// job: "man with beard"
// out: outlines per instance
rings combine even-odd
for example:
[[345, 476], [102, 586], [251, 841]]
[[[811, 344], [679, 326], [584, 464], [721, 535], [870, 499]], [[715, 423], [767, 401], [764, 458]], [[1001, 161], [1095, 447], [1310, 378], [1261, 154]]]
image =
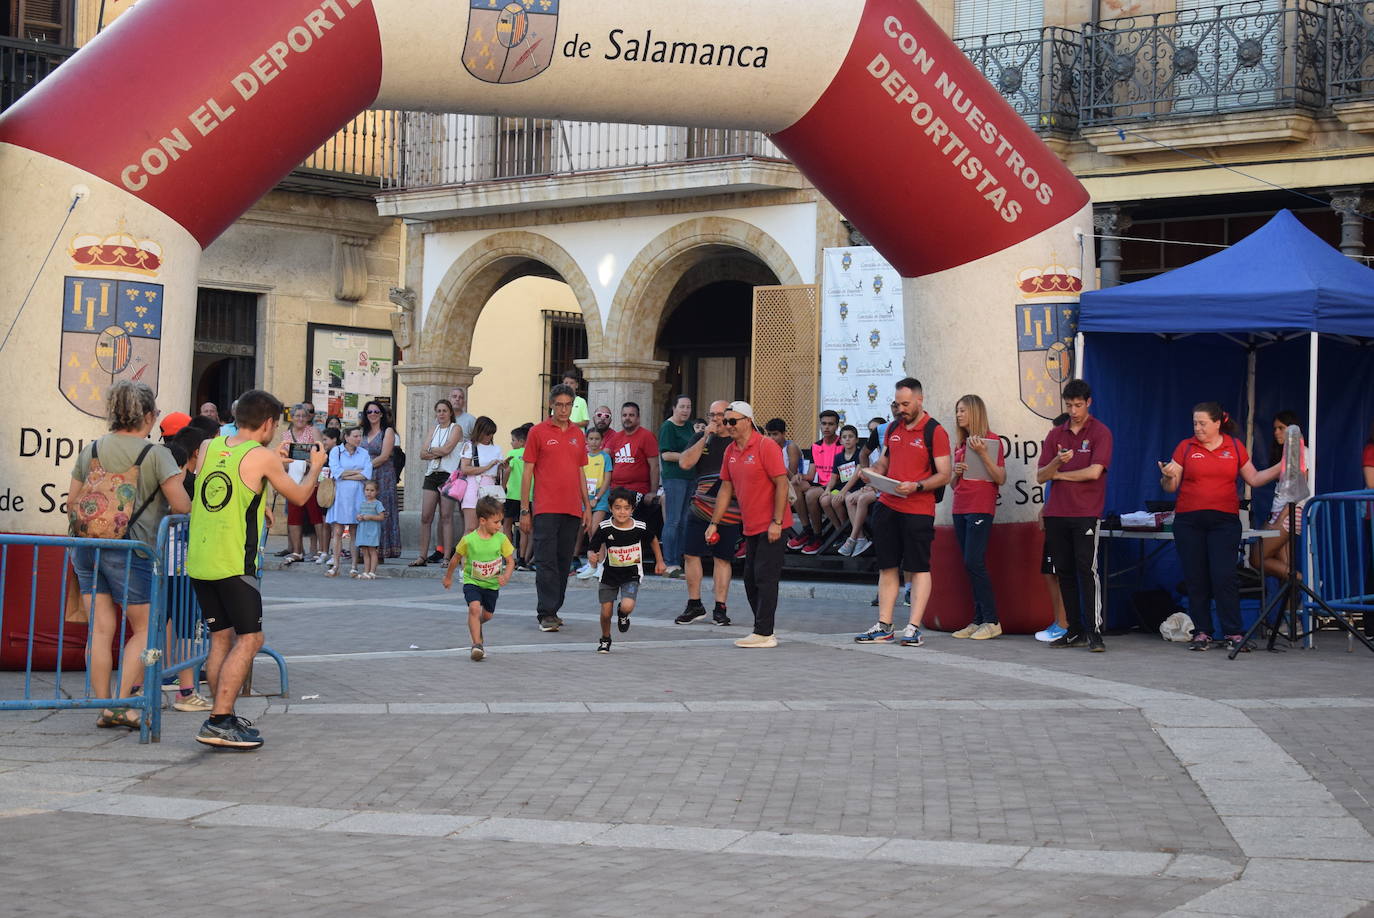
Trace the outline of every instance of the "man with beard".
[[[733, 440], [722, 432], [726, 429], [723, 421], [728, 402], [721, 400], [711, 403], [705, 429], [682, 453], [678, 461], [681, 468], [696, 473], [685, 512], [683, 556], [688, 598], [684, 612], [674, 620], [678, 624], [688, 624], [707, 615], [700, 597], [704, 558], [711, 557], [713, 564], [713, 588], [715, 604], [712, 617], [715, 625], [730, 625], [726, 604], [732, 573], [732, 563], [739, 540], [739, 505], [729, 507], [717, 528], [718, 538], [715, 543], [708, 543], [705, 538], [707, 519], [698, 512], [698, 505], [713, 511], [720, 487], [720, 471], [726, 450]], [[729, 524], [723, 522], [727, 517], [735, 521]]]

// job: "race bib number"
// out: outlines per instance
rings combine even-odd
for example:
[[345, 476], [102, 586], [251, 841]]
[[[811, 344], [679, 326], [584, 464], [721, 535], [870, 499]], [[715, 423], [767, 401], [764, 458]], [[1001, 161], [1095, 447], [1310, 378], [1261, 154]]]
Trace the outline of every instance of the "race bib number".
[[837, 471], [841, 482], [846, 483], [852, 479], [855, 473], [857, 464], [856, 462], [845, 462], [840, 465]]
[[586, 479], [586, 482], [589, 496], [595, 496], [600, 484], [599, 480], [591, 479]]
[[486, 580], [494, 579], [499, 576], [503, 563], [500, 558], [490, 561], [472, 561], [472, 570], [474, 578], [478, 578]]
[[608, 562], [614, 567], [625, 567], [638, 565], [642, 557], [640, 544], [620, 547], [614, 546], [609, 547]]

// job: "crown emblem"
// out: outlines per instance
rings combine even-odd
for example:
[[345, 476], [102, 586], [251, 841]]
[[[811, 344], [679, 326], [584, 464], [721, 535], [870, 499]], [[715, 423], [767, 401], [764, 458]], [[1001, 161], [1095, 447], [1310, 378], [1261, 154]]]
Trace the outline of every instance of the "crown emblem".
[[1023, 297], [1028, 298], [1077, 296], [1084, 290], [1080, 271], [1057, 264], [1052, 264], [1041, 268], [1025, 268], [1017, 276], [1017, 286]]
[[121, 232], [103, 237], [93, 234], [82, 234], [73, 238], [69, 252], [76, 270], [107, 271], [112, 270], [129, 272], [150, 276], [156, 275], [162, 267], [162, 247], [152, 240], [137, 240]]

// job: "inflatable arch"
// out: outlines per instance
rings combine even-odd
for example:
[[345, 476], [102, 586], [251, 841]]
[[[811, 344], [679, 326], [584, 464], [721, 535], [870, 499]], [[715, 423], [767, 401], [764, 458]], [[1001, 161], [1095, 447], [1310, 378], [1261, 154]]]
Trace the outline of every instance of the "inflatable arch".
[[[908, 370], [938, 372], [938, 337], [961, 310], [981, 327], [978, 305], [993, 299], [1004, 312], [1010, 295], [987, 278], [1080, 253], [1075, 228], [1091, 226], [1086, 190], [913, 0], [688, 0], [634, 4], [594, 0], [142, 0], [0, 118], [0, 258], [0, 331], [11, 329], [0, 358], [0, 387], [13, 401], [0, 416], [0, 532], [64, 533], [63, 495], [78, 444], [102, 432], [103, 392], [112, 379], [135, 377], [155, 384], [170, 405], [188, 400], [199, 252], [360, 110], [368, 107], [741, 128], [770, 132], [775, 143], [904, 276], [907, 304], [921, 306], [920, 333], [908, 318]], [[1015, 369], [1004, 382], [979, 384], [1016, 403]], [[968, 338], [955, 349], [967, 360]]]

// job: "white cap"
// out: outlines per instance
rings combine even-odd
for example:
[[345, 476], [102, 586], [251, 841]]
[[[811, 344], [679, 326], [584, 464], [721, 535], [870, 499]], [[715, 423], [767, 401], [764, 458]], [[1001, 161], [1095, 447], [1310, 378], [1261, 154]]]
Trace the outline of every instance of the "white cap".
[[735, 412], [751, 419], [755, 416], [750, 404], [744, 401], [733, 401], [728, 405], [727, 409]]

